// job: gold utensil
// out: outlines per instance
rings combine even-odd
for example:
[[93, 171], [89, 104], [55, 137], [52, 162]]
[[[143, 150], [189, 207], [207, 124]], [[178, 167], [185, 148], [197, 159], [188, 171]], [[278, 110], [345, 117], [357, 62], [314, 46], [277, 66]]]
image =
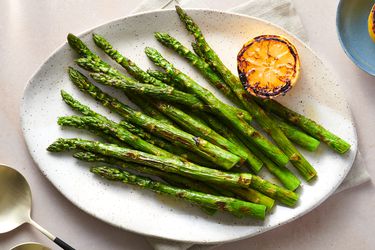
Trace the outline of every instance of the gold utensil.
[[28, 223], [32, 225], [51, 240], [65, 250], [75, 250], [72, 247], [59, 238], [53, 235], [30, 218], [32, 200], [31, 191], [28, 183], [22, 174], [16, 170], [6, 165], [0, 164], [0, 233], [6, 233], [16, 228], [25, 223]]

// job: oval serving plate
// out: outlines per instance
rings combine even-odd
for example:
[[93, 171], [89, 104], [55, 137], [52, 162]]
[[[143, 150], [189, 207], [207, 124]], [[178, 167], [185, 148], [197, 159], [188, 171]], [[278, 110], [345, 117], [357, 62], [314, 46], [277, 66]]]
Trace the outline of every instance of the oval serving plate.
[[[303, 152], [306, 157], [318, 171], [319, 178], [311, 184], [303, 183], [299, 191], [301, 195], [299, 204], [294, 208], [289, 208], [278, 205], [264, 222], [251, 219], [238, 219], [228, 214], [218, 213], [213, 216], [206, 215], [198, 208], [174, 199], [157, 195], [148, 191], [121, 184], [111, 183], [97, 178], [89, 172], [85, 163], [78, 162], [68, 154], [63, 155], [48, 153], [45, 148], [58, 137], [91, 137], [79, 131], [60, 128], [56, 123], [57, 117], [73, 113], [61, 99], [59, 90], [64, 89], [96, 110], [115, 119], [120, 119], [74, 88], [67, 75], [67, 68], [74, 65], [73, 61], [77, 56], [66, 43], [52, 54], [31, 79], [24, 93], [21, 110], [23, 132], [30, 152], [42, 172], [63, 195], [78, 207], [97, 218], [120, 228], [147, 235], [181, 241], [208, 243], [224, 242], [252, 236], [284, 224], [297, 218], [311, 210], [325, 200], [340, 184], [352, 166], [357, 149], [357, 140], [356, 133], [348, 106], [341, 93], [338, 83], [321, 61], [307, 46], [283, 29], [264, 21], [246, 16], [209, 10], [187, 10], [202, 28], [209, 42], [234, 73], [236, 69], [236, 53], [249, 38], [263, 34], [273, 34], [284, 35], [295, 44], [300, 54], [302, 69], [300, 81], [288, 95], [278, 100], [319, 122], [349, 142], [352, 146], [351, 150], [343, 156], [336, 154], [323, 145], [314, 153]], [[165, 10], [145, 13], [119, 19], [92, 29], [79, 35], [91, 48], [97, 50], [90, 37], [93, 32], [103, 35], [120, 51], [146, 69], [153, 66], [143, 53], [144, 46], [151, 46], [158, 49], [179, 68], [186, 72], [225, 101], [221, 94], [216, 91], [190, 66], [178, 56], [161, 46], [153, 37], [153, 32], [158, 31], [168, 32], [187, 45], [192, 40], [180, 22], [174, 10]], [[106, 61], [111, 61], [100, 53]], [[129, 102], [117, 93], [116, 95]], [[116, 93], [109, 89], [110, 93]]]

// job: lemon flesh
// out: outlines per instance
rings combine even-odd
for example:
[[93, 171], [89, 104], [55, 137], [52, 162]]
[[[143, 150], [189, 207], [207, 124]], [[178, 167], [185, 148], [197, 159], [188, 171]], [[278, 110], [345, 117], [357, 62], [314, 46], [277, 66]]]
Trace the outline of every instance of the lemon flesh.
[[247, 91], [253, 95], [265, 98], [270, 98], [275, 97], [281, 94], [284, 94], [294, 86], [299, 75], [300, 63], [296, 48], [285, 38], [277, 35], [263, 35], [254, 38], [245, 44], [239, 53], [237, 59], [238, 72], [242, 83]]
[[374, 16], [375, 8], [375, 4], [374, 4], [370, 12], [368, 19], [368, 32], [371, 39], [375, 42], [375, 21]]

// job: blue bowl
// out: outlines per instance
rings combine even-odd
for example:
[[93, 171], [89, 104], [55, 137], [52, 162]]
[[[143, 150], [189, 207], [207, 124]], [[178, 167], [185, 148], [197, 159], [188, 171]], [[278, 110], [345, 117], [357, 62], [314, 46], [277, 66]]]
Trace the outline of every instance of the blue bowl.
[[375, 2], [375, 0], [341, 0], [337, 9], [336, 22], [337, 30], [340, 42], [347, 56], [359, 67], [366, 72], [374, 76], [375, 76], [375, 44], [369, 36], [367, 23], [369, 14], [372, 7]]

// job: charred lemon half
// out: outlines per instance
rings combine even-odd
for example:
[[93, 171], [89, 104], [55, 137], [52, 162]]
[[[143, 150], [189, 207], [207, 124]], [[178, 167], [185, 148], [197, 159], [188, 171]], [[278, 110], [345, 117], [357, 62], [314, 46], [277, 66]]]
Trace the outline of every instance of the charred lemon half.
[[374, 4], [370, 12], [368, 19], [368, 29], [369, 35], [374, 42], [375, 42], [375, 15], [374, 17], [375, 11], [375, 4]]
[[265, 98], [272, 98], [285, 93], [293, 87], [298, 79], [300, 67], [300, 60], [295, 46], [285, 38], [277, 35], [262, 35], [252, 39], [244, 45], [238, 54], [237, 59], [237, 64], [239, 76], [244, 87], [247, 91], [253, 95]]

